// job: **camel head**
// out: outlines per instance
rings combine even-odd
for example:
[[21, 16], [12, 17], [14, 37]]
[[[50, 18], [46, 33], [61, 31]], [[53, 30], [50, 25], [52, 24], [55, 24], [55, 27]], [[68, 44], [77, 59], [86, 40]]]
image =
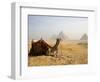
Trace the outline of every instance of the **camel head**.
[[62, 39], [60, 38], [55, 39], [58, 41], [56, 42], [60, 42]]

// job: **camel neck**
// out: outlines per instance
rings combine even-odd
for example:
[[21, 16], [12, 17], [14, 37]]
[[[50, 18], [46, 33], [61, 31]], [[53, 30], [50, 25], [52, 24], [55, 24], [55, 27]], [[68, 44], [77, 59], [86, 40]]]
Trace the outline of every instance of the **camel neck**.
[[60, 42], [60, 41], [57, 40], [55, 45], [52, 47], [58, 47], [58, 46]]

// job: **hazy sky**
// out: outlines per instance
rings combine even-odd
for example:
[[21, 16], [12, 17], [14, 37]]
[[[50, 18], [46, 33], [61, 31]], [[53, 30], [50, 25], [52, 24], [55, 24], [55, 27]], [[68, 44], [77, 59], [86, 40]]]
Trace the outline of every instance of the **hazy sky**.
[[69, 17], [65, 16], [67, 17], [60, 16], [62, 17], [58, 16], [41, 16], [29, 15], [28, 17], [28, 21], [29, 35], [29, 39], [40, 39], [41, 37], [45, 39], [46, 38], [50, 38], [51, 36], [56, 34], [57, 36], [59, 33], [59, 32], [63, 31], [63, 33], [67, 35], [70, 39], [80, 39], [80, 38], [85, 32], [87, 35], [88, 29], [88, 18], [78, 17]]

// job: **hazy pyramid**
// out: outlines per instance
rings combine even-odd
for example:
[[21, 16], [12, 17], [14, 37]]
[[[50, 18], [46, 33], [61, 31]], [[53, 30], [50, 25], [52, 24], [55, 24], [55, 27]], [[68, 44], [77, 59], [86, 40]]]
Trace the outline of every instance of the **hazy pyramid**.
[[58, 38], [61, 38], [63, 40], [69, 40], [69, 38], [70, 37], [66, 36], [67, 35], [62, 32], [64, 31], [61, 31], [61, 33], [60, 31], [58, 35], [55, 34], [51, 36], [51, 39], [54, 40]]
[[63, 40], [69, 40], [69, 37], [65, 34], [64, 34], [62, 30], [58, 35], [57, 38], [61, 38]]
[[88, 40], [88, 38], [87, 34], [85, 34], [79, 39], [82, 40]]

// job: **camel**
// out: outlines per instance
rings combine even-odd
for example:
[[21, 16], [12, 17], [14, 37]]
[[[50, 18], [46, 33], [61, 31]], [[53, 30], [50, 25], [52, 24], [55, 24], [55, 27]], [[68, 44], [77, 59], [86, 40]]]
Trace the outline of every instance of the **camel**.
[[28, 55], [31, 56], [35, 56], [44, 55], [49, 56], [47, 55], [57, 56], [58, 52], [58, 46], [61, 40], [62, 39], [57, 38], [56, 43], [53, 47], [49, 45], [42, 39], [38, 40], [40, 41], [34, 42], [32, 39], [31, 44], [31, 48]]

